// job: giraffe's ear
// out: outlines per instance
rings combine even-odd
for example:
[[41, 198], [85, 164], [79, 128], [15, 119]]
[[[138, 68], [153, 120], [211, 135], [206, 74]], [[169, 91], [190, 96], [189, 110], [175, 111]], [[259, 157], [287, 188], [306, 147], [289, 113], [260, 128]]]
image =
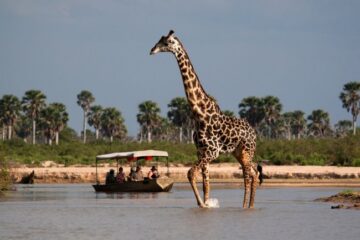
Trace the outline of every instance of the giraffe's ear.
[[172, 30], [170, 30], [168, 36], [166, 37], [169, 37], [173, 35], [174, 33], [174, 31]]

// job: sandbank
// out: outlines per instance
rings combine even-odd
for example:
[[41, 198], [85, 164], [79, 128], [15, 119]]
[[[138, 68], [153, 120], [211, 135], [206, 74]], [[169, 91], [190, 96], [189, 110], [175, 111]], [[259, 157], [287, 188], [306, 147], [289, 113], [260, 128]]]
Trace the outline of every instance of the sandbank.
[[[360, 167], [313, 166], [279, 166], [267, 165], [263, 167], [263, 172], [265, 177], [263, 186], [267, 187], [278, 186], [329, 186], [360, 187]], [[11, 168], [10, 172], [15, 182], [20, 180], [24, 175], [29, 174], [33, 169], [35, 172], [35, 183], [94, 183], [96, 180], [96, 168], [93, 166], [72, 166], [66, 167], [56, 164], [46, 164], [41, 167], [20, 166]], [[228, 163], [222, 164], [211, 164], [209, 171], [211, 182], [226, 183], [232, 183], [243, 184], [242, 172], [238, 164]], [[169, 170], [170, 176], [177, 182], [187, 182], [187, 172], [190, 167], [181, 165], [170, 165]], [[117, 165], [110, 165], [106, 164], [97, 168], [98, 175], [100, 182], [104, 179], [106, 174], [111, 168], [116, 169]], [[160, 174], [165, 175], [168, 171], [167, 167], [163, 166], [158, 167]], [[151, 166], [146, 166], [142, 168], [144, 175], [149, 171]], [[130, 170], [130, 166], [125, 165], [124, 168], [127, 175]], [[200, 182], [200, 177], [197, 178]]]

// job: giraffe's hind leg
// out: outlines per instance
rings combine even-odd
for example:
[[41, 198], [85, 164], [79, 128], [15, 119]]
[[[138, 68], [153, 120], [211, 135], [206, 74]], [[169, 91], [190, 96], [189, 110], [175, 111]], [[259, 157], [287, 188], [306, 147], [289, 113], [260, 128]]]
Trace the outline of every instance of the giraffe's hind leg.
[[196, 175], [199, 171], [200, 169], [198, 165], [194, 165], [188, 172], [188, 179], [190, 183], [196, 198], [198, 206], [202, 208], [206, 207], [206, 206], [201, 198], [198, 190], [196, 184]]
[[250, 172], [249, 169], [248, 165], [242, 165], [244, 181], [244, 195], [243, 204], [243, 208], [246, 208], [249, 196], [250, 190], [251, 180], [249, 172]]
[[250, 199], [249, 208], [253, 208], [254, 207], [254, 203], [256, 191], [257, 186], [259, 182], [259, 177], [260, 173], [259, 173], [256, 168], [252, 163], [252, 169], [251, 167], [252, 175], [251, 190]]
[[252, 166], [252, 155], [250, 152], [239, 148], [234, 151], [233, 155], [237, 158], [242, 167], [244, 180], [244, 193], [243, 208], [246, 208], [248, 203], [249, 195], [250, 193], [250, 197], [249, 208], [253, 208], [254, 206], [255, 193], [256, 189], [257, 179], [257, 175]]

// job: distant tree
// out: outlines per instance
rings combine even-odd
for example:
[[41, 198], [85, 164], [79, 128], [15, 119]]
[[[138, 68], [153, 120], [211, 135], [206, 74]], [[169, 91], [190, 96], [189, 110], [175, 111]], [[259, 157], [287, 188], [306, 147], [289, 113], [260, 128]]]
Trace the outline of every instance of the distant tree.
[[124, 120], [122, 116], [120, 111], [119, 111], [115, 108], [111, 107], [113, 108], [105, 108], [101, 116], [101, 130], [104, 136], [110, 137], [109, 138], [111, 143], [112, 141], [113, 143], [113, 138], [116, 137], [123, 138], [127, 135], [127, 130], [124, 124]]
[[343, 137], [347, 135], [352, 130], [353, 126], [353, 125], [352, 121], [346, 120], [339, 120], [335, 125], [335, 132], [338, 137]]
[[24, 142], [27, 142], [28, 137], [30, 137], [32, 133], [32, 120], [26, 116], [22, 115], [21, 115], [15, 127], [15, 131], [17, 135], [18, 136], [24, 140]]
[[273, 133], [275, 138], [283, 137], [289, 140], [291, 139], [291, 130], [292, 114], [291, 112], [287, 112], [282, 114], [281, 114], [279, 118], [274, 122], [273, 129]]
[[6, 136], [6, 126], [4, 122], [3, 116], [1, 114], [1, 108], [0, 110], [0, 122], [1, 126], [0, 127], [1, 127], [0, 132], [1, 130], [1, 137], [2, 141], [4, 141], [6, 137], [5, 134]]
[[331, 133], [330, 124], [329, 114], [320, 109], [313, 111], [312, 112], [308, 117], [308, 120], [311, 122], [308, 124], [308, 128], [310, 135], [318, 136], [319, 137], [323, 137], [327, 135], [327, 133]]
[[222, 111], [223, 114], [230, 117], [235, 118], [236, 117], [234, 112], [229, 110], [226, 110]]
[[305, 113], [302, 111], [298, 110], [291, 112], [292, 116], [291, 124], [292, 134], [294, 134], [298, 140], [299, 140], [304, 133], [306, 128], [306, 124]]
[[43, 132], [45, 136], [45, 141], [48, 145], [52, 145], [53, 140], [55, 137], [55, 130], [54, 132], [55, 125], [54, 121], [56, 113], [55, 112], [56, 110], [52, 107], [49, 105], [41, 110], [40, 114], [39, 125]]
[[97, 141], [99, 137], [99, 133], [101, 126], [101, 117], [103, 112], [103, 108], [99, 105], [95, 105], [91, 107], [90, 106], [90, 110], [88, 113], [88, 124], [93, 127], [94, 127], [95, 131], [96, 139]]
[[40, 114], [40, 111], [46, 106], [45, 99], [46, 101], [46, 96], [39, 90], [28, 90], [30, 91], [26, 91], [21, 103], [23, 108], [23, 110], [28, 117], [32, 120], [32, 144], [36, 144], [36, 121], [37, 121]]
[[262, 99], [262, 106], [264, 115], [264, 119], [267, 125], [268, 125], [269, 131], [268, 136], [269, 138], [274, 137], [274, 133], [273, 133], [275, 126], [276, 121], [280, 118], [280, 114], [282, 110], [282, 105], [280, 102], [279, 98], [272, 96], [267, 96]]
[[263, 104], [262, 99], [257, 97], [252, 96], [250, 97], [245, 98], [240, 102], [239, 106], [239, 110], [240, 108], [239, 114], [241, 118], [245, 118], [255, 129], [258, 129], [259, 125], [262, 121], [264, 119], [264, 115]]
[[141, 127], [141, 129], [145, 129], [147, 136], [147, 141], [152, 143], [152, 139], [151, 135], [154, 128], [157, 125], [161, 118], [160, 117], [160, 109], [157, 103], [154, 102], [149, 100], [150, 101], [146, 101], [139, 104], [139, 112], [137, 115], [137, 120]]
[[348, 112], [351, 112], [353, 118], [352, 119], [353, 136], [354, 135], [356, 134], [356, 125], [357, 117], [360, 113], [360, 82], [350, 82], [346, 84], [345, 84], [343, 88], [343, 92], [341, 92], [340, 96], [339, 96], [343, 104], [343, 108], [346, 108]]
[[60, 103], [53, 103], [49, 105], [49, 107], [54, 109], [53, 116], [54, 117], [53, 122], [53, 130], [55, 134], [55, 144], [58, 145], [59, 143], [59, 133], [63, 130], [67, 123], [69, 119], [68, 113], [66, 112], [66, 108], [64, 104]]
[[91, 92], [87, 91], [88, 90], [83, 90], [77, 95], [77, 99], [78, 99], [77, 103], [83, 110], [83, 142], [86, 143], [86, 131], [87, 115], [91, 105], [95, 100], [95, 99]]
[[306, 120], [304, 117], [304, 112], [298, 110], [291, 112], [286, 112], [280, 115], [279, 119], [275, 122], [275, 133], [277, 136], [280, 134], [284, 135], [286, 139], [291, 140], [294, 136], [297, 140], [298, 139], [304, 134], [306, 127]]
[[160, 117], [158, 121], [156, 122], [156, 126], [154, 127], [152, 132], [153, 132], [152, 138], [157, 140], [164, 141], [170, 141], [175, 139], [176, 132], [176, 127], [172, 124], [168, 118], [166, 118]]
[[66, 142], [71, 142], [78, 141], [78, 134], [75, 130], [71, 128], [66, 125], [62, 131], [61, 132], [61, 133], [59, 137], [61, 141]]
[[69, 118], [68, 117], [68, 113], [66, 112], [66, 108], [64, 104], [60, 103], [51, 103], [45, 108], [41, 110], [40, 115], [40, 126], [43, 131], [46, 138], [46, 144], [52, 145], [54, 139], [57, 146], [59, 143], [59, 134], [66, 126], [66, 124]]
[[13, 128], [16, 121], [19, 118], [20, 114], [21, 105], [19, 100], [16, 96], [12, 95], [3, 95], [2, 99], [0, 99], [0, 115], [4, 125], [7, 127], [8, 139], [11, 141]]
[[168, 105], [169, 110], [167, 114], [170, 121], [174, 125], [179, 128], [179, 141], [182, 142], [183, 140], [183, 132], [184, 128], [188, 128], [186, 129], [189, 130], [192, 119], [191, 118], [191, 110], [186, 98], [182, 97], [177, 97], [173, 99], [172, 99], [170, 103]]

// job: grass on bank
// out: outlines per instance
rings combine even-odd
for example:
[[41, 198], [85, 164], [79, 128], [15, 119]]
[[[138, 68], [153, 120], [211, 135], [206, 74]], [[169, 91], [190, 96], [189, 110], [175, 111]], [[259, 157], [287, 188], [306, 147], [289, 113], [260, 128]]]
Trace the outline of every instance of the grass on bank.
[[[187, 165], [194, 163], [197, 159], [195, 146], [192, 144], [186, 144], [166, 142], [140, 143], [134, 142], [125, 143], [119, 142], [109, 143], [104, 141], [100, 141], [83, 144], [82, 142], [73, 140], [62, 140], [58, 146], [54, 145], [52, 146], [41, 144], [34, 145], [25, 143], [19, 139], [10, 141], [0, 142], [0, 151], [3, 155], [4, 160], [11, 164], [27, 164], [35, 166], [46, 160], [51, 160], [57, 163], [67, 166], [75, 164], [94, 164], [96, 155], [112, 152], [131, 151], [135, 150], [154, 149], [169, 151], [169, 162]], [[257, 143], [257, 148], [255, 156], [255, 161], [269, 160], [269, 164], [280, 165], [326, 165], [349, 166], [360, 166], [360, 135], [355, 136], [349, 136], [341, 139], [335, 138], [289, 140], [259, 140]], [[213, 162], [236, 162], [235, 158], [228, 154], [222, 155]]]
[[9, 189], [11, 184], [11, 180], [7, 165], [4, 159], [3, 155], [0, 154], [0, 197], [2, 193], [2, 192]]

